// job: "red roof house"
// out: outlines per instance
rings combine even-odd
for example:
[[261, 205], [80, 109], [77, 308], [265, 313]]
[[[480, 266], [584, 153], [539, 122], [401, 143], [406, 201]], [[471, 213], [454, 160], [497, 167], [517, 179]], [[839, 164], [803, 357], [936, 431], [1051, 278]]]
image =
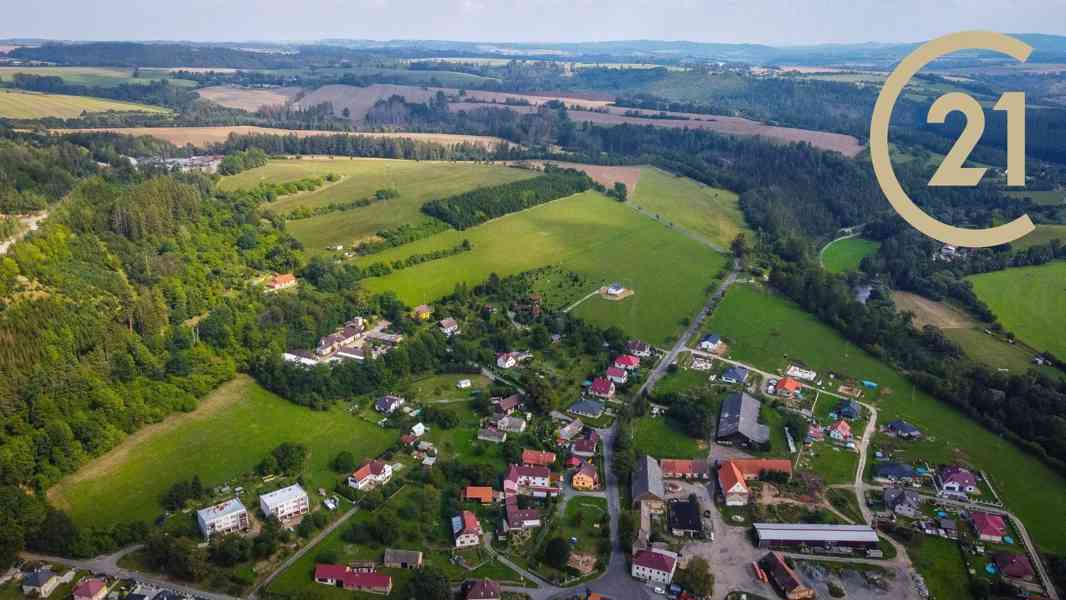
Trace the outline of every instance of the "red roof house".
[[1002, 553], [994, 555], [993, 559], [1002, 575], [1009, 578], [1032, 581], [1035, 577], [1033, 566], [1027, 556], [1018, 554]]
[[73, 590], [73, 596], [74, 600], [99, 600], [107, 594], [106, 584], [99, 579], [93, 578], [82, 580]]
[[844, 420], [839, 420], [831, 426], [828, 431], [830, 438], [840, 441], [847, 441], [852, 438], [852, 434], [850, 424]]
[[615, 367], [628, 370], [633, 370], [639, 368], [640, 364], [640, 359], [635, 356], [629, 354], [625, 354], [617, 357], [614, 362]]
[[327, 585], [342, 587], [347, 590], [373, 592], [371, 593], [389, 594], [392, 590], [392, 580], [390, 576], [385, 575], [374, 572], [353, 572], [347, 566], [326, 564], [316, 564], [314, 577], [316, 582]]
[[554, 464], [556, 460], [556, 455], [552, 452], [524, 449], [522, 453], [521, 462], [526, 465], [539, 466], [548, 466]]
[[612, 382], [618, 384], [623, 384], [627, 382], [628, 378], [628, 371], [622, 368], [613, 366], [606, 369], [606, 378]]
[[608, 399], [613, 397], [615, 393], [615, 384], [607, 378], [601, 377], [596, 377], [589, 388], [589, 393], [594, 396]]
[[979, 511], [973, 511], [971, 514], [971, 522], [980, 539], [986, 541], [998, 543], [1001, 542], [1003, 537], [1008, 534], [1008, 528], [1004, 519], [1001, 515]]

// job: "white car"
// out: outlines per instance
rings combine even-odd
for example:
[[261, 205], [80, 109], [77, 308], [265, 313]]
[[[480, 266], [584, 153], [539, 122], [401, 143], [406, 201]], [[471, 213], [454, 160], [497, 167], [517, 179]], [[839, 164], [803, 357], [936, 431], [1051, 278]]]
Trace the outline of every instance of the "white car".
[[661, 587], [656, 587], [655, 586], [654, 591], [656, 594], [665, 595], [665, 590]]

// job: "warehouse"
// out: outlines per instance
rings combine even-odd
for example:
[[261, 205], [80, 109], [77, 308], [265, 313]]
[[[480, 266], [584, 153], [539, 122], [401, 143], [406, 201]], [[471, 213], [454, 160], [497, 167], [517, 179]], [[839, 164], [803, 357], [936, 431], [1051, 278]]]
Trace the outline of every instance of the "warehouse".
[[793, 550], [805, 548], [815, 550], [846, 553], [853, 551], [863, 551], [872, 556], [880, 553], [878, 537], [873, 529], [865, 525], [786, 524], [756, 523], [754, 526], [759, 548], [767, 548]]

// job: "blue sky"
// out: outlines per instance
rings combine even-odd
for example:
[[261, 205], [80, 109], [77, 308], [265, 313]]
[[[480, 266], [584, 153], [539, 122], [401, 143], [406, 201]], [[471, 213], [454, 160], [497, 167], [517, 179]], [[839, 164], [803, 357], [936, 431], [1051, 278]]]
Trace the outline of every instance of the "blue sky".
[[950, 32], [971, 29], [989, 29], [1006, 32], [1066, 34], [1066, 2], [1023, 0], [867, 0], [811, 1], [729, 0], [613, 0], [606, 2], [583, 0], [130, 0], [5, 0], [0, 21], [0, 37], [35, 37], [88, 40], [191, 40], [195, 41], [306, 40], [323, 38], [414, 39], [551, 42], [650, 39], [789, 45], [829, 42], [862, 42], [919, 41]]

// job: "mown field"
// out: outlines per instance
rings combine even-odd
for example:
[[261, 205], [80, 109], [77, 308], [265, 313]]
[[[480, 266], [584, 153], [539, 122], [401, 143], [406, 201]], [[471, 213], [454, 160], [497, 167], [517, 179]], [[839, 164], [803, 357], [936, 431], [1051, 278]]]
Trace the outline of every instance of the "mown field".
[[587, 192], [512, 214], [462, 232], [453, 230], [358, 260], [363, 266], [376, 262], [390, 263], [411, 255], [455, 247], [465, 239], [472, 243], [472, 251], [408, 268], [384, 277], [365, 280], [363, 285], [372, 292], [393, 291], [410, 306], [428, 302], [452, 292], [457, 283], [477, 284], [493, 273], [504, 276], [548, 265], [557, 265], [587, 277], [591, 291], [606, 283], [617, 281], [636, 292], [620, 303], [593, 297], [574, 310], [574, 314], [596, 323], [622, 326], [628, 333], [658, 344], [674, 336], [681, 327], [681, 320], [692, 315], [704, 300], [705, 287], [726, 263], [726, 257], [596, 192]]
[[214, 486], [252, 470], [273, 448], [285, 441], [305, 444], [311, 452], [304, 478], [308, 489], [320, 487], [331, 489], [337, 477], [328, 466], [339, 451], [351, 451], [358, 459], [376, 455], [394, 442], [398, 432], [383, 429], [352, 416], [340, 408], [325, 412], [309, 410], [269, 393], [243, 375], [219, 388], [203, 401], [195, 412], [173, 416], [159, 424], [147, 427], [127, 439], [115, 449], [90, 463], [49, 490], [48, 496], [56, 505], [69, 510], [73, 520], [82, 525], [105, 525], [139, 519], [150, 522], [163, 511], [158, 499], [173, 483], [199, 475], [206, 486]]
[[821, 259], [824, 268], [831, 273], [842, 273], [858, 270], [861, 260], [865, 257], [876, 253], [880, 246], [878, 242], [857, 237], [833, 241], [822, 250]]
[[1066, 356], [1066, 339], [1062, 335], [1063, 325], [1066, 321], [1066, 261], [1056, 261], [1043, 266], [1016, 268], [968, 277], [978, 297], [987, 304], [1005, 328], [1033, 348], [1049, 351], [1060, 357]]
[[731, 191], [706, 186], [689, 178], [676, 176], [653, 167], [643, 167], [635, 191], [631, 193], [630, 203], [665, 223], [676, 225], [705, 239], [721, 248], [727, 248], [738, 233], [750, 231], [744, 226], [744, 218], [738, 204], [738, 196]]
[[36, 119], [48, 117], [67, 118], [79, 117], [83, 112], [132, 111], [159, 113], [169, 112], [165, 109], [148, 105], [82, 96], [75, 96], [6, 90], [0, 90], [0, 117], [23, 119]]
[[323, 159], [282, 160], [223, 179], [222, 188], [228, 190], [253, 187], [261, 182], [278, 183], [331, 173], [341, 175], [343, 179], [313, 192], [283, 197], [270, 205], [271, 210], [283, 214], [299, 207], [316, 208], [330, 203], [369, 197], [382, 188], [394, 188], [400, 193], [399, 197], [369, 206], [292, 221], [287, 224], [288, 230], [312, 252], [322, 251], [331, 246], [342, 245], [346, 247], [372, 236], [379, 230], [415, 222], [427, 218], [419, 210], [425, 202], [474, 189], [534, 177], [536, 172], [509, 167], [469, 163], [339, 158], [334, 160]]
[[12, 81], [15, 74], [20, 73], [42, 76], [57, 76], [62, 78], [66, 84], [91, 86], [112, 87], [122, 84], [143, 84], [166, 78], [173, 84], [177, 86], [187, 87], [196, 86], [196, 81], [175, 79], [162, 72], [152, 72], [149, 77], [133, 77], [133, 69], [114, 67], [80, 67], [0, 67], [0, 80], [7, 81]]
[[1005, 194], [1010, 197], [1019, 199], [1028, 198], [1037, 204], [1046, 205], [1055, 205], [1060, 206], [1066, 203], [1066, 192], [1059, 190], [1039, 190], [1037, 191], [1009, 191]]
[[1027, 249], [1034, 246], [1041, 245], [1045, 245], [1056, 238], [1066, 244], [1066, 225], [1046, 224], [1039, 224], [1033, 232], [1018, 241], [1011, 243], [1011, 246], [1017, 249]]
[[983, 428], [949, 406], [913, 388], [912, 384], [891, 368], [844, 339], [835, 331], [788, 300], [757, 287], [738, 285], [732, 288], [712, 316], [710, 327], [727, 337], [731, 345], [731, 357], [771, 371], [783, 368], [791, 358], [799, 359], [820, 372], [831, 370], [841, 374], [874, 381], [881, 385], [881, 393], [876, 403], [880, 411], [879, 423], [902, 417], [920, 427], [926, 435], [925, 441], [910, 445], [909, 453], [935, 464], [960, 460], [969, 462], [985, 470], [1010, 508], [1022, 518], [1040, 546], [1047, 551], [1066, 553], [1066, 523], [1059, 517], [1066, 509], [1066, 480], [1031, 456]]

